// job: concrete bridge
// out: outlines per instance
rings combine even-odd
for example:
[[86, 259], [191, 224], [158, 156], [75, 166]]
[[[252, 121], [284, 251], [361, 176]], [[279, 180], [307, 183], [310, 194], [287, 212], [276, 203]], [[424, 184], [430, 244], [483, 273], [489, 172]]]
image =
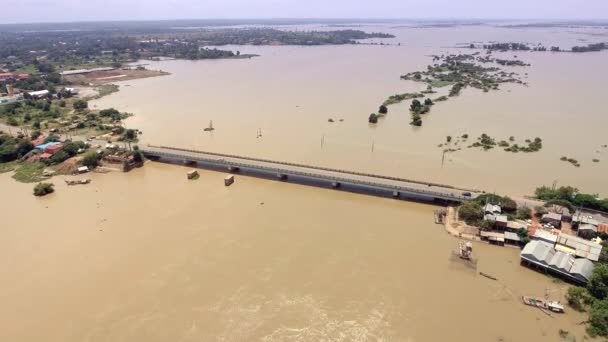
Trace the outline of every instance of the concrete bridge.
[[400, 199], [445, 203], [456, 203], [466, 201], [475, 197], [479, 192], [472, 190], [434, 183], [424, 182], [394, 177], [300, 164], [275, 161], [263, 159], [163, 146], [147, 145], [139, 148], [148, 159], [182, 163], [219, 171], [223, 171], [301, 184], [379, 196]]

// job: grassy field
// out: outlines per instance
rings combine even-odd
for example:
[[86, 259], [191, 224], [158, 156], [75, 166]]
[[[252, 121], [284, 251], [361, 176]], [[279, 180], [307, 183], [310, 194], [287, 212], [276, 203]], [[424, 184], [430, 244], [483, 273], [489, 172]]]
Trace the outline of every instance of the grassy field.
[[2, 163], [0, 163], [0, 174], [3, 173], [10, 172], [16, 169], [18, 165], [16, 161], [12, 161], [14, 162]]
[[30, 183], [39, 182], [47, 179], [42, 176], [43, 171], [45, 167], [43, 163], [23, 163], [17, 168], [13, 177], [17, 181], [25, 183]]

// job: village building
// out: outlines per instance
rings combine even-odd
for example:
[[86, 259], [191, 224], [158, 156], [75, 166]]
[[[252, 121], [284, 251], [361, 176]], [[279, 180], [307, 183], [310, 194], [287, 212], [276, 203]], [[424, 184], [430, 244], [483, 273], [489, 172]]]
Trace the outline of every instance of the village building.
[[555, 248], [562, 251], [575, 255], [580, 258], [585, 258], [591, 261], [596, 262], [598, 261], [602, 249], [602, 245], [596, 242], [583, 239], [579, 237], [565, 234], [560, 234], [557, 238]]
[[561, 227], [562, 218], [562, 215], [557, 213], [547, 213], [542, 216], [541, 221], [542, 223], [554, 225], [552, 226], [559, 228]]
[[537, 229], [532, 237], [532, 240], [536, 240], [541, 241], [552, 244], [556, 244], [558, 236], [542, 229]]
[[47, 90], [41, 90], [39, 91], [34, 91], [26, 93], [29, 94], [32, 98], [39, 99], [46, 97], [51, 93]]
[[484, 207], [484, 214], [494, 215], [498, 215], [502, 213], [501, 208], [500, 206], [491, 204], [486, 204]]
[[500, 245], [504, 245], [505, 241], [505, 237], [504, 233], [498, 232], [486, 231], [482, 231], [481, 230], [480, 235], [481, 240], [486, 241], [487, 241], [492, 244]]
[[591, 224], [580, 224], [578, 227], [577, 234], [579, 237], [590, 240], [595, 238], [597, 235], [598, 231], [598, 227]]
[[508, 244], [520, 246], [522, 242], [521, 239], [518, 234], [513, 232], [507, 231], [505, 231], [504, 236], [504, 240], [505, 244]]
[[557, 250], [549, 243], [539, 240], [535, 240], [530, 242], [525, 246], [520, 255], [523, 264], [551, 273], [565, 279], [581, 285], [586, 285], [590, 278], [594, 267], [593, 261], [583, 258], [576, 258], [572, 255], [562, 251]]

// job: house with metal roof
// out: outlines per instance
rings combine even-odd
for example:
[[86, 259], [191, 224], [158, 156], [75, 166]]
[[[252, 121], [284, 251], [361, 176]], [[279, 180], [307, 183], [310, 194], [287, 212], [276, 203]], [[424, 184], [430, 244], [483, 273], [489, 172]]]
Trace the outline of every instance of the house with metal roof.
[[540, 240], [535, 240], [530, 242], [525, 246], [520, 255], [521, 260], [529, 266], [554, 274], [571, 281], [580, 284], [585, 285], [588, 281], [593, 271], [594, 265], [590, 260], [582, 258], [578, 258], [566, 252], [555, 250], [551, 244]]
[[487, 214], [492, 214], [496, 215], [501, 214], [501, 207], [498, 205], [496, 205], [490, 204], [489, 203], [484, 206], [484, 213]]
[[588, 259], [594, 262], [598, 261], [603, 246], [595, 242], [583, 239], [582, 238], [565, 234], [560, 234], [557, 238], [556, 244], [556, 248], [562, 246], [570, 250], [573, 250], [575, 255], [579, 257]]
[[581, 213], [577, 213], [572, 217], [572, 221], [573, 225], [590, 224], [596, 226], [597, 226], [601, 223], [598, 220], [591, 218], [588, 216], [582, 215]]
[[586, 259], [575, 259], [575, 260], [571, 268], [569, 273], [571, 274], [582, 282], [586, 283], [590, 278], [592, 274], [594, 268], [594, 264], [590, 261]]
[[550, 244], [553, 245], [557, 242], [557, 235], [555, 235], [549, 232], [542, 229], [537, 229], [532, 237], [532, 240], [537, 240], [545, 242]]
[[584, 223], [586, 224], [581, 224], [578, 226], [577, 235], [582, 238], [590, 240], [596, 237], [598, 232], [598, 226], [593, 226], [595, 225]]
[[547, 213], [542, 216], [541, 221], [543, 223], [551, 224], [552, 225], [556, 227], [561, 227], [562, 215], [557, 213]]

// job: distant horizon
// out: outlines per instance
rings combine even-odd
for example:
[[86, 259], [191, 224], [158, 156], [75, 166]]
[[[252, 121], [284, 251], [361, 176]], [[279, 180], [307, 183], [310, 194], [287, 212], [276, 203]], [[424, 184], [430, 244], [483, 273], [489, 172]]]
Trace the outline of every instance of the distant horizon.
[[77, 24], [81, 23], [85, 24], [96, 23], [126, 23], [181, 22], [195, 21], [206, 22], [220, 22], [224, 21], [228, 22], [243, 23], [248, 21], [252, 22], [277, 21], [297, 21], [314, 23], [316, 21], [326, 23], [330, 22], [353, 23], [364, 23], [367, 21], [374, 23], [391, 22], [414, 22], [418, 21], [423, 22], [464, 22], [485, 21], [490, 22], [513, 21], [530, 21], [560, 24], [579, 23], [593, 23], [603, 25], [608, 25], [608, 17], [604, 18], [535, 18], [531, 17], [527, 18], [494, 17], [384, 17], [251, 17], [193, 18], [187, 18], [151, 18], [147, 19], [143, 18], [125, 19], [99, 19], [65, 20], [4, 22], [0, 23], [0, 26], [19, 25], [56, 24]]

